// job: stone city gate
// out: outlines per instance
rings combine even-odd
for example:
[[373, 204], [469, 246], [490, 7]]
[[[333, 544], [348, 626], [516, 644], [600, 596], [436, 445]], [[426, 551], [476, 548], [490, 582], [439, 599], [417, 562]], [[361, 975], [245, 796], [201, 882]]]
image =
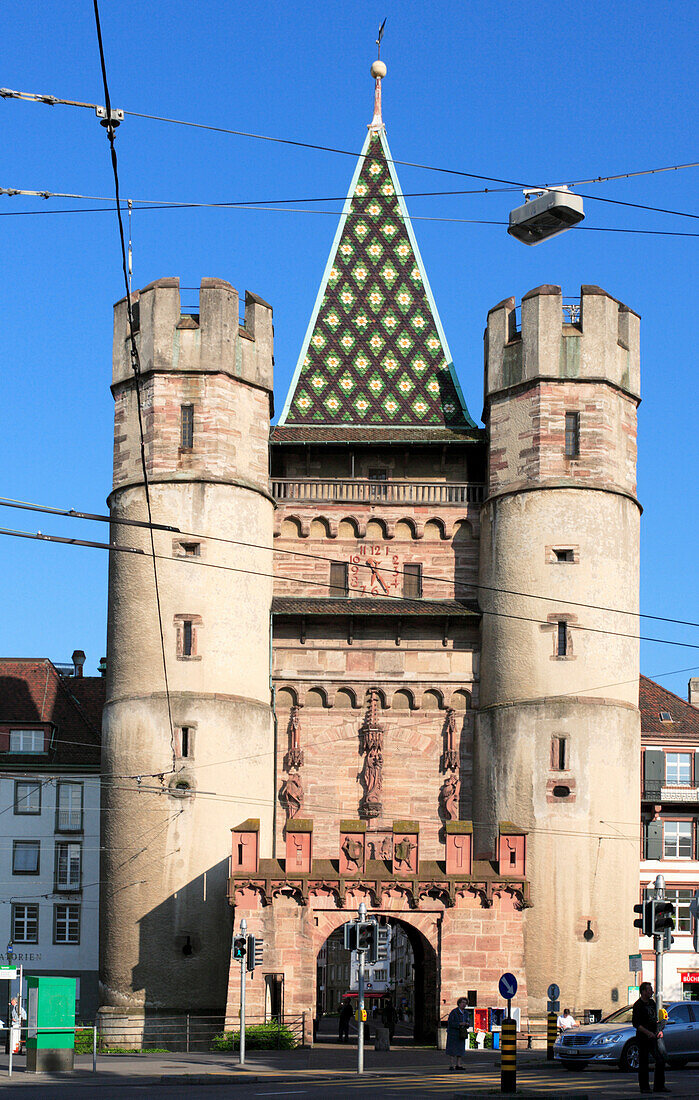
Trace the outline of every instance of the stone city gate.
[[[352, 823], [342, 822], [338, 860], [311, 859], [312, 821], [299, 821], [287, 834], [287, 860], [258, 859], [257, 820], [248, 820], [233, 830], [233, 853], [229, 891], [236, 931], [245, 917], [248, 931], [264, 941], [264, 961], [247, 988], [247, 1015], [260, 1019], [269, 1014], [272, 997], [279, 1003], [279, 988], [283, 988], [283, 1006], [285, 1015], [306, 1014], [308, 1035], [316, 1012], [316, 965], [320, 949], [334, 931], [355, 918], [362, 901], [370, 915], [401, 923], [409, 938], [415, 961], [416, 1038], [434, 1038], [438, 1020], [446, 1016], [459, 996], [475, 990], [480, 1006], [497, 1006], [500, 1002], [497, 985], [500, 974], [507, 970], [523, 976], [522, 910], [527, 906], [527, 885], [524, 876], [524, 835], [503, 823], [499, 856], [508, 853], [507, 869], [512, 875], [500, 875], [498, 861], [469, 861], [455, 874], [449, 859], [444, 863], [414, 859], [408, 875], [401, 875], [395, 851], [392, 860], [365, 860], [361, 876], [348, 874], [342, 848]], [[226, 1016], [233, 1021], [239, 1013], [240, 963], [231, 960]], [[410, 822], [398, 822], [394, 848], [409, 836]], [[523, 979], [519, 1001], [526, 1016], [526, 983]], [[466, 823], [459, 823], [464, 830], [456, 836], [470, 838]], [[508, 855], [513, 849], [521, 856], [514, 865]], [[298, 872], [290, 870], [300, 861]]]

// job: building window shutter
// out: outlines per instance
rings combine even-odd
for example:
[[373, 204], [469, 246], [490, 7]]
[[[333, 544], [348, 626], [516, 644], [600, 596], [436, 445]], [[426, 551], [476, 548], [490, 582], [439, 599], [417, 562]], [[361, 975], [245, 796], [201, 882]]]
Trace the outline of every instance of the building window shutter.
[[645, 859], [650, 861], [663, 859], [663, 826], [661, 821], [653, 821], [647, 823], [646, 832], [646, 846]]
[[693, 784], [692, 784], [695, 788], [699, 788], [699, 751], [694, 753], [694, 765]]
[[661, 789], [663, 785], [665, 776], [665, 756], [663, 750], [653, 749], [646, 749], [644, 756], [644, 797], [653, 800], [659, 801], [661, 796]]

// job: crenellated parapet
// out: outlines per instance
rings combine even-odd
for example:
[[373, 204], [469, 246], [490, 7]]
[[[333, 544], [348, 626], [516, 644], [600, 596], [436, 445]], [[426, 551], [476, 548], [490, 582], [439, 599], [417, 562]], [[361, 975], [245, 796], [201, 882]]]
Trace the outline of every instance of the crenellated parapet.
[[597, 286], [582, 285], [579, 305], [564, 305], [561, 288], [553, 285], [544, 285], [531, 290], [521, 300], [521, 325], [517, 324], [515, 297], [507, 298], [489, 311], [485, 341], [485, 406], [494, 394], [540, 379], [600, 382], [605, 380], [635, 398], [640, 398], [639, 315]]
[[[166, 371], [223, 373], [272, 392], [272, 350], [273, 334], [272, 307], [248, 290], [245, 294], [244, 324], [239, 323], [239, 293], [226, 281], [214, 278], [202, 278], [199, 293], [199, 313], [182, 313], [179, 277], [164, 277], [131, 294], [141, 370], [144, 375], [154, 371]], [[114, 314], [113, 385], [130, 380], [132, 375], [126, 298], [116, 304]]]

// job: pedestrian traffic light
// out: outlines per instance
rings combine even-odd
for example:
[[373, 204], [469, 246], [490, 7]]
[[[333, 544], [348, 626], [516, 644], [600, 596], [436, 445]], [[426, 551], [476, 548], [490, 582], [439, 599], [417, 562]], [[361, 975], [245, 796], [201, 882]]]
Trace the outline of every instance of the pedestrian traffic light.
[[378, 927], [377, 961], [382, 962], [387, 962], [388, 958], [390, 934], [390, 930], [387, 925], [381, 926]]
[[675, 905], [669, 901], [657, 900], [653, 904], [653, 933], [656, 935], [662, 935], [667, 930], [673, 929], [675, 925]]
[[246, 953], [246, 961], [247, 970], [252, 973], [256, 966], [262, 965], [263, 957], [263, 944], [261, 939], [251, 934], [247, 936]]
[[674, 938], [672, 934], [672, 930], [668, 928], [663, 931], [662, 936], [662, 951], [669, 951], [674, 943]]
[[640, 929], [642, 934], [646, 936], [653, 936], [653, 908], [655, 903], [651, 900], [647, 900], [634, 906], [634, 912], [640, 914], [640, 917], [634, 921], [634, 926]]
[[246, 937], [241, 935], [235, 935], [233, 942], [233, 958], [239, 961], [245, 960], [246, 955]]
[[379, 951], [378, 948], [378, 922], [373, 920], [363, 922], [358, 925], [357, 940], [357, 950], [362, 951], [366, 953], [366, 963], [375, 964], [378, 960]]

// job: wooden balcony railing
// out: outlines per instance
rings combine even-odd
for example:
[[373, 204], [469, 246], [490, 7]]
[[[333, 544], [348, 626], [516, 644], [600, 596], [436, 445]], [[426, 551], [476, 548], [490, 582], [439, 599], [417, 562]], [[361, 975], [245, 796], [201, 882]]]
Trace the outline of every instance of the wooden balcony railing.
[[445, 483], [398, 480], [325, 479], [306, 478], [302, 479], [271, 479], [271, 493], [277, 501], [369, 503], [462, 505], [482, 502], [484, 495], [484, 485], [480, 483]]

